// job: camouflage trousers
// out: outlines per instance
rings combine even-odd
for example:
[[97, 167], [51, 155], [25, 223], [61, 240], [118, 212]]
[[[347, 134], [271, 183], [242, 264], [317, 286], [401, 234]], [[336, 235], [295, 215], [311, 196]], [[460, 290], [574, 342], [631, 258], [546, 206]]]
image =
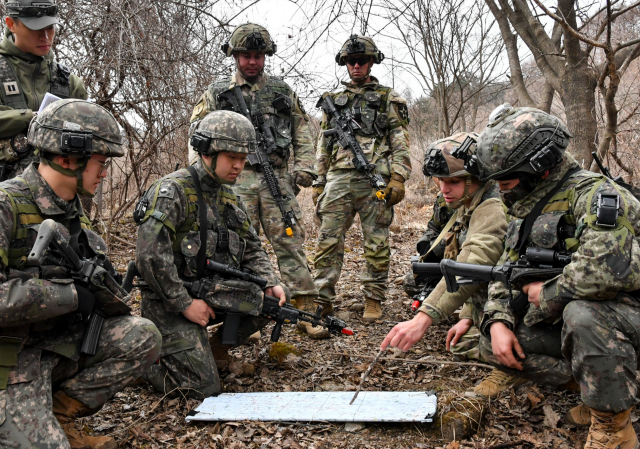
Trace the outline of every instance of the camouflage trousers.
[[311, 296], [316, 299], [318, 293], [312, 278], [304, 248], [305, 236], [304, 224], [301, 210], [294, 193], [293, 178], [287, 171], [280, 169], [274, 170], [279, 177], [281, 189], [290, 199], [284, 203], [286, 210], [293, 210], [298, 224], [293, 229], [293, 236], [287, 236], [280, 211], [269, 191], [264, 179], [263, 174], [252, 169], [245, 167], [233, 189], [242, 199], [245, 205], [252, 224], [258, 233], [261, 226], [276, 255], [281, 276], [284, 283], [291, 291], [292, 297]]
[[485, 362], [480, 351], [480, 342], [481, 334], [478, 328], [473, 324], [466, 333], [460, 338], [455, 346], [450, 346], [450, 351], [458, 361], [478, 361]]
[[640, 350], [640, 308], [613, 301], [593, 301], [577, 300], [569, 303], [564, 309], [562, 321], [554, 325], [540, 324], [529, 327], [521, 323], [515, 328], [515, 334], [525, 353], [522, 371], [507, 368], [500, 365], [492, 353], [490, 340], [483, 336], [480, 343], [481, 354], [486, 361], [504, 371], [539, 383], [560, 386], [575, 378], [580, 386], [582, 400], [587, 405], [598, 410], [617, 413], [633, 407], [638, 401], [638, 389], [636, 381], [636, 372]]
[[345, 235], [353, 223], [355, 216], [359, 215], [362, 227], [365, 264], [360, 277], [365, 298], [380, 301], [385, 299], [390, 256], [389, 237], [389, 228], [394, 217], [393, 208], [386, 207], [385, 203], [375, 198], [373, 189], [365, 176], [354, 170], [337, 170], [328, 173], [325, 189], [318, 199], [316, 213], [321, 222], [315, 253], [315, 283], [319, 291], [319, 302], [325, 306], [331, 305], [336, 294], [335, 286], [339, 279], [343, 263], [345, 248]]
[[[117, 392], [123, 389], [133, 380], [139, 377], [156, 359], [160, 353], [161, 336], [155, 326], [148, 320], [139, 317], [123, 316], [106, 319], [102, 330], [96, 355], [75, 361], [53, 352], [32, 347], [25, 348], [27, 357], [19, 359], [31, 362], [25, 376], [21, 376], [0, 392], [0, 448], [70, 448], [66, 436], [52, 412], [52, 391], [60, 389], [68, 396], [79, 401], [89, 409], [96, 411]], [[80, 345], [82, 333], [78, 333], [76, 340], [70, 341], [70, 345]]]
[[[159, 361], [148, 369], [144, 377], [158, 392], [171, 396], [184, 395], [192, 398], [201, 399], [221, 392], [220, 379], [210, 344], [206, 327], [201, 326], [188, 320], [180, 313], [165, 312], [162, 301], [143, 298], [141, 304], [142, 315], [155, 323], [162, 334], [163, 345]], [[244, 315], [240, 323], [238, 333], [238, 340], [239, 344], [246, 342], [251, 335], [265, 326], [270, 320]], [[222, 322], [224, 318], [218, 315], [215, 320], [210, 321], [210, 325]], [[212, 344], [221, 344], [218, 331], [213, 339]]]

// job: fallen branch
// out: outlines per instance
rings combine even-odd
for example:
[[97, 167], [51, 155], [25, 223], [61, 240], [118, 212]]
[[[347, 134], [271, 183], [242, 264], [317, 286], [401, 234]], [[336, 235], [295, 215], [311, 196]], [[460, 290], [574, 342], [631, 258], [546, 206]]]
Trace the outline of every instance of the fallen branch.
[[519, 445], [525, 444], [526, 442], [522, 440], [517, 440], [512, 442], [499, 444], [497, 445], [491, 446], [487, 449], [504, 449], [513, 447]]
[[[486, 364], [470, 362], [457, 362], [451, 361], [429, 360], [418, 360], [402, 358], [381, 358], [378, 360], [385, 361], [397, 361], [405, 363], [426, 364], [443, 364], [447, 365], [468, 366], [473, 366], [490, 369], [495, 368], [491, 366]], [[334, 352], [328, 352], [324, 354], [339, 356], [350, 357], [355, 358], [374, 359], [374, 356], [368, 356]]]
[[110, 234], [110, 238], [112, 238], [123, 244], [135, 249], [137, 245], [129, 241], [123, 239], [113, 234]]

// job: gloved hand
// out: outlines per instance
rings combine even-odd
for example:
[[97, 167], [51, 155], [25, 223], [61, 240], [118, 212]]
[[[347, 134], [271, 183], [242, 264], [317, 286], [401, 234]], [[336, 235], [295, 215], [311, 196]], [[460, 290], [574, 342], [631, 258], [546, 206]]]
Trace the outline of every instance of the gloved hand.
[[314, 176], [307, 172], [299, 171], [294, 174], [294, 180], [295, 184], [301, 187], [310, 187], [314, 180]]
[[85, 287], [79, 284], [75, 284], [76, 291], [78, 296], [78, 308], [75, 310], [80, 313], [81, 313], [83, 318], [86, 319], [90, 316], [95, 307], [96, 301], [95, 295], [91, 292]]
[[312, 198], [314, 205], [317, 205], [318, 200], [319, 196], [323, 193], [325, 186], [324, 184], [320, 185], [317, 185], [313, 186], [312, 197]]
[[405, 181], [403, 177], [397, 174], [393, 174], [391, 179], [387, 186], [385, 192], [386, 206], [391, 207], [399, 203], [405, 196], [405, 187], [404, 185]]

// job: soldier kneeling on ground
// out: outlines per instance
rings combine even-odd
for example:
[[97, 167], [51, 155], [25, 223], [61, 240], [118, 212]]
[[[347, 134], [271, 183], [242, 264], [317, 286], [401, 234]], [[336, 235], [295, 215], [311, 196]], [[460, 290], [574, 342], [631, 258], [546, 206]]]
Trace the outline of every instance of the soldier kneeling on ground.
[[[141, 215], [134, 217], [139, 222], [136, 265], [146, 284], [141, 290], [142, 297], [141, 306], [142, 315], [156, 323], [163, 337], [163, 349], [159, 362], [149, 369], [144, 378], [160, 392], [177, 395], [179, 390], [188, 397], [203, 398], [218, 393], [221, 389], [216, 360], [229, 360], [230, 345], [223, 344], [221, 327], [209, 340], [206, 326], [228, 320], [229, 314], [219, 316], [204, 300], [194, 298], [183, 283], [203, 279], [205, 270], [201, 262], [210, 259], [237, 269], [248, 268], [257, 275], [267, 280], [265, 294], [279, 298], [282, 306], [286, 301], [284, 288], [279, 284], [271, 264], [249, 219], [244, 204], [231, 188], [244, 168], [246, 158], [255, 142], [255, 132], [250, 120], [232, 111], [213, 111], [198, 123], [191, 139], [199, 153], [199, 160], [187, 169], [181, 169], [162, 178], [148, 189], [137, 208]], [[238, 328], [237, 340], [241, 344], [268, 323], [268, 319], [247, 314], [242, 316]], [[209, 292], [220, 302], [238, 300], [238, 291], [214, 281]], [[200, 258], [201, 227], [206, 229], [206, 258]]]
[[[434, 177], [448, 206], [455, 212], [430, 248], [438, 247], [440, 240], [445, 242], [444, 258], [478, 265], [495, 265], [503, 252], [507, 223], [504, 206], [500, 199], [496, 182], [484, 182], [464, 169], [464, 159], [455, 157], [451, 154], [460, 148], [468, 147], [463, 157], [467, 159], [475, 152], [476, 133], [459, 133], [434, 142], [426, 150], [423, 174]], [[389, 345], [407, 351], [424, 336], [429, 327], [451, 316], [458, 308], [463, 307], [459, 322], [449, 330], [446, 342], [448, 350], [464, 360], [483, 360], [479, 351], [480, 325], [487, 296], [487, 283], [463, 286], [455, 293], [447, 293], [445, 281], [441, 278], [436, 287], [425, 300], [412, 320], [398, 324], [388, 334], [382, 344], [383, 349]], [[495, 370], [482, 383], [474, 388], [474, 392], [492, 398], [511, 386], [523, 384], [526, 380]], [[422, 258], [428, 259], [430, 251]]]
[[[40, 153], [40, 163], [31, 163], [20, 176], [0, 184], [0, 332], [0, 447], [37, 447], [114, 449], [118, 446], [112, 437], [93, 437], [73, 428], [73, 419], [95, 413], [110, 398], [139, 376], [158, 358], [162, 336], [148, 319], [128, 315], [129, 308], [120, 300], [123, 293], [117, 283], [119, 277], [106, 256], [107, 250], [104, 241], [92, 231], [77, 194], [92, 196], [107, 172], [109, 158], [124, 156], [119, 125], [111, 114], [100, 106], [81, 100], [59, 100], [50, 105], [31, 122], [27, 141]], [[69, 245], [80, 259], [99, 259], [103, 275], [89, 277], [90, 283], [75, 282], [59, 264], [57, 256], [38, 267], [26, 267], [27, 257], [35, 243], [39, 225], [47, 218], [58, 223], [60, 231], [68, 235]], [[105, 318], [94, 353], [82, 353], [86, 322], [107, 299], [112, 316]], [[51, 280], [42, 280], [45, 272], [57, 273]]]

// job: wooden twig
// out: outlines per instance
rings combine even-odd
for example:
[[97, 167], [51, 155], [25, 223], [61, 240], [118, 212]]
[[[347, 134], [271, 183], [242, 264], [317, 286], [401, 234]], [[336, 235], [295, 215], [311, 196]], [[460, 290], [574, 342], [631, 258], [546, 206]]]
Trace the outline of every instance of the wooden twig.
[[[468, 366], [473, 366], [490, 369], [493, 369], [494, 367], [486, 364], [470, 362], [456, 362], [452, 361], [430, 360], [418, 360], [402, 358], [382, 358], [378, 360], [386, 361], [396, 361], [405, 363], [426, 364], [443, 364], [447, 365]], [[361, 358], [370, 359], [375, 358], [371, 356], [367, 356], [344, 353], [332, 352], [327, 352], [326, 355], [332, 355], [356, 358]], [[378, 359], [376, 357], [376, 362]]]
[[363, 376], [349, 405], [352, 405], [359, 393], [366, 379], [372, 370], [373, 367], [380, 357], [384, 351], [385, 350], [380, 350], [374, 358], [373, 356], [373, 360], [372, 362], [367, 369]]
[[137, 245], [129, 241], [123, 239], [113, 234], [110, 234], [110, 237], [114, 239], [123, 244], [135, 249]]

